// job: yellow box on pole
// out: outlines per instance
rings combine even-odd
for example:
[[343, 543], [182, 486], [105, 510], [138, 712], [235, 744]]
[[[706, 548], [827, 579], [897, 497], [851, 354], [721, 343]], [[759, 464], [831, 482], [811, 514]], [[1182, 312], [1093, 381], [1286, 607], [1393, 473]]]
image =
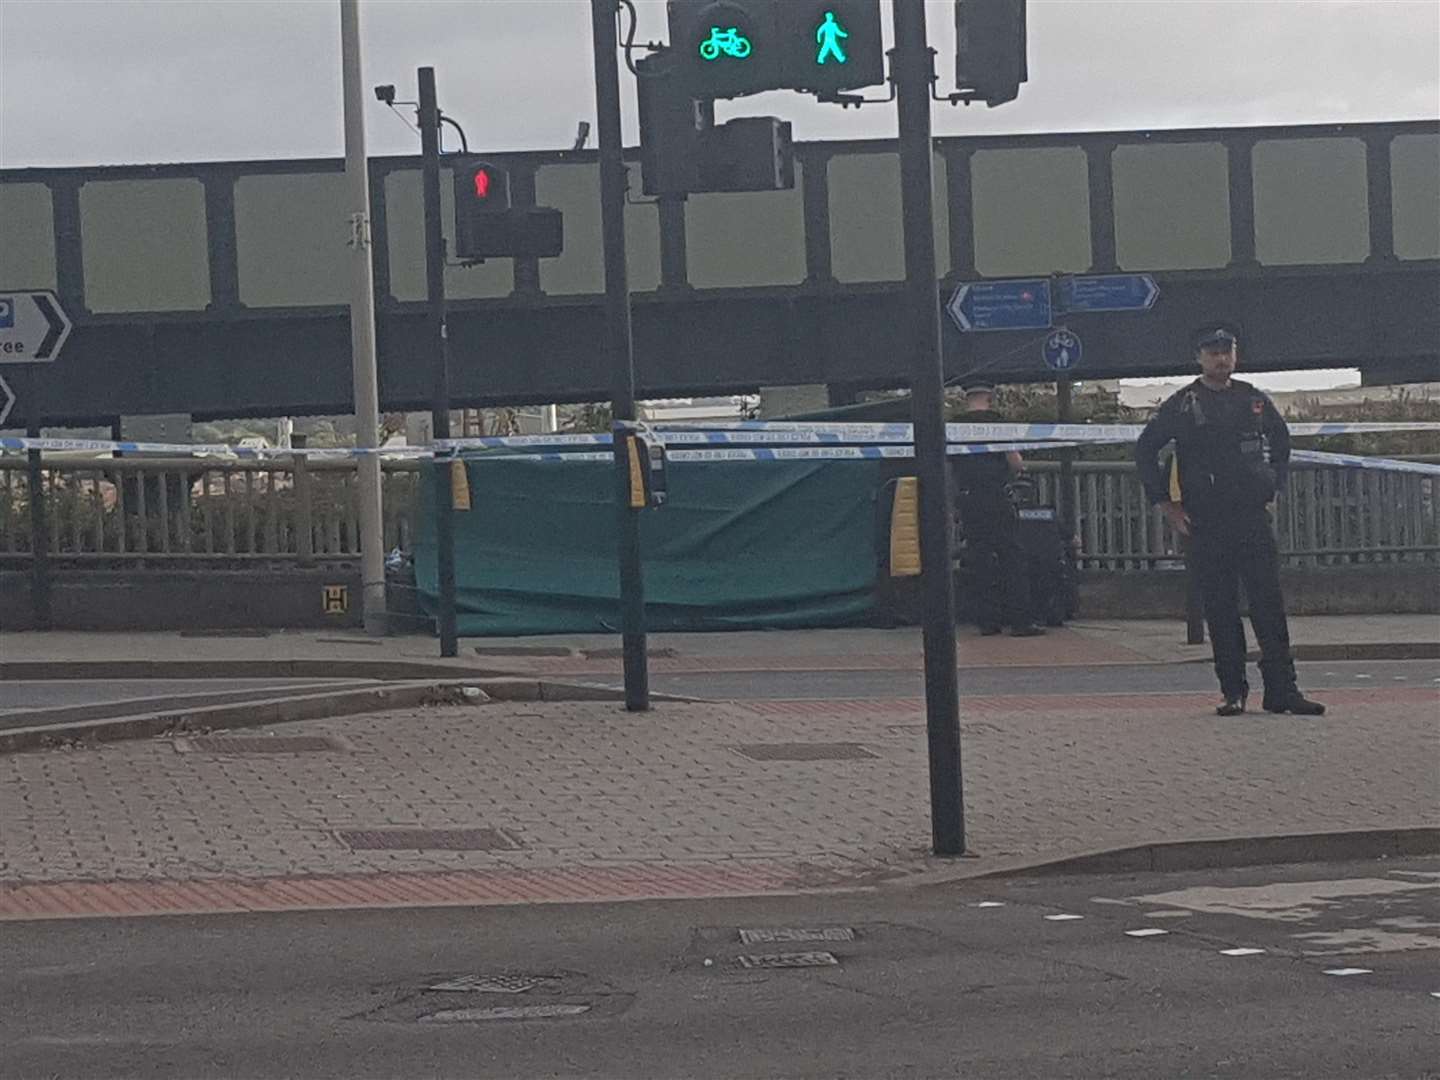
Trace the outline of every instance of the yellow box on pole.
[[894, 577], [920, 575], [922, 571], [919, 540], [918, 477], [898, 477], [893, 498], [890, 525], [890, 574]]
[[455, 460], [450, 463], [451, 500], [453, 509], [457, 511], [468, 511], [472, 509], [470, 489], [468, 479], [468, 471], [464, 462], [460, 460]]

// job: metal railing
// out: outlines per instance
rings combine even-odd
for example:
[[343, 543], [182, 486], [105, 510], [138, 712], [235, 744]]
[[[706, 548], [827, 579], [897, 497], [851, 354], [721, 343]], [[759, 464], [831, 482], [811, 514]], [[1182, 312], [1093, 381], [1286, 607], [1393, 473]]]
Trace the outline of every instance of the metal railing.
[[[1283, 563], [1295, 566], [1351, 565], [1361, 563], [1440, 562], [1440, 485], [1435, 478], [1418, 474], [1294, 464], [1287, 490], [1275, 501], [1274, 520]], [[1149, 506], [1133, 462], [1076, 462], [1072, 490], [1081, 569], [1134, 570], [1181, 567], [1183, 559], [1179, 539], [1159, 511]], [[1056, 503], [1060, 479], [1056, 462], [1029, 462], [1026, 469], [1036, 477], [1042, 503]]]
[[[311, 562], [352, 559], [358, 555], [358, 509], [353, 462], [292, 459], [235, 462], [192, 459], [46, 459], [42, 466], [50, 555], [61, 562], [161, 565], [188, 562], [249, 564], [258, 561]], [[1276, 530], [1286, 563], [1307, 566], [1421, 561], [1440, 564], [1440, 482], [1424, 475], [1296, 465], [1287, 492], [1276, 502]], [[1080, 564], [1085, 569], [1132, 570], [1179, 568], [1182, 559], [1178, 539], [1158, 511], [1148, 507], [1133, 464], [1126, 462], [1076, 462], [1072, 479]], [[29, 559], [31, 522], [26, 458], [16, 455], [0, 456], [0, 566]], [[410, 460], [383, 462], [385, 549], [412, 549], [421, 463]], [[1036, 477], [1042, 502], [1055, 503], [1059, 477], [1056, 463], [1031, 461], [1026, 468]]]
[[[229, 462], [192, 459], [45, 459], [41, 469], [50, 554], [59, 561], [140, 563], [289, 561], [299, 563], [357, 558], [359, 551], [358, 506], [354, 464], [346, 461], [307, 461], [301, 456], [291, 460]], [[31, 551], [30, 481], [25, 457], [0, 456], [0, 563], [28, 558]], [[420, 465], [412, 460], [383, 462], [385, 550], [411, 547], [414, 496]]]

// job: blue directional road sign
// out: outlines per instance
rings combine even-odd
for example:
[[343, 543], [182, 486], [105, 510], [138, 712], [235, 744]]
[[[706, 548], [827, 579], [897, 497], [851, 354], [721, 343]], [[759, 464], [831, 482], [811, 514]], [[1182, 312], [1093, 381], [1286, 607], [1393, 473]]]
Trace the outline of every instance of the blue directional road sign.
[[1061, 277], [1058, 284], [1058, 309], [1067, 313], [1135, 311], [1147, 310], [1152, 307], [1159, 294], [1159, 287], [1149, 274], [1114, 274], [1104, 275]]
[[983, 331], [1045, 329], [1052, 325], [1052, 311], [1049, 280], [1045, 278], [972, 282], [960, 283], [946, 306], [947, 311], [961, 331]]
[[1061, 372], [1069, 371], [1079, 365], [1082, 355], [1082, 344], [1079, 335], [1065, 328], [1059, 328], [1047, 336], [1042, 349], [1043, 359], [1049, 369]]

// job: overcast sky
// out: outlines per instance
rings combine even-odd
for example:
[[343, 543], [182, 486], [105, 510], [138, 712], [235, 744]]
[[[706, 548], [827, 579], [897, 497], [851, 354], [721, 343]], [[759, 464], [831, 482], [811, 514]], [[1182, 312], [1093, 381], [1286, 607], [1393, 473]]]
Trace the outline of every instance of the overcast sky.
[[[0, 167], [341, 155], [343, 148], [340, 103], [338, 0], [0, 0]], [[1435, 0], [1029, 0], [1029, 80], [1017, 101], [997, 109], [935, 107], [936, 134], [998, 133], [1419, 119], [1440, 116], [1440, 3]], [[442, 107], [463, 124], [476, 150], [568, 147], [580, 119], [593, 120], [594, 101], [587, 0], [367, 0], [361, 4], [365, 84], [395, 83], [401, 99], [413, 98], [417, 66], [435, 66]], [[730, 112], [776, 113], [792, 120], [796, 139], [893, 137], [894, 107], [841, 110], [795, 94], [772, 94], [744, 100]], [[403, 121], [370, 97], [367, 127], [371, 154], [416, 153], [419, 142]], [[943, 89], [953, 81], [953, 14], [949, 0], [931, 0], [928, 17]], [[666, 39], [664, 3], [639, 0], [639, 41]], [[624, 75], [626, 140], [635, 141], [633, 80]]]

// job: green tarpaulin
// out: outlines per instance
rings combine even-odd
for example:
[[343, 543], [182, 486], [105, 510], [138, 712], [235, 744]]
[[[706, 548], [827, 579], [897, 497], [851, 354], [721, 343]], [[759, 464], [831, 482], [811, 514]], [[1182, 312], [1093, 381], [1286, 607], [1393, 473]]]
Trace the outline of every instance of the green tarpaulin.
[[[669, 500], [662, 508], [641, 511], [647, 627], [653, 631], [836, 626], [863, 623], [875, 607], [879, 544], [876, 497], [881, 481], [879, 461], [670, 463]], [[458, 631], [465, 636], [619, 631], [613, 465], [601, 461], [545, 462], [474, 458], [467, 463], [473, 510], [455, 512]], [[434, 465], [424, 473], [420, 538], [416, 546], [416, 575], [424, 610], [435, 613], [437, 580], [433, 521]]]

